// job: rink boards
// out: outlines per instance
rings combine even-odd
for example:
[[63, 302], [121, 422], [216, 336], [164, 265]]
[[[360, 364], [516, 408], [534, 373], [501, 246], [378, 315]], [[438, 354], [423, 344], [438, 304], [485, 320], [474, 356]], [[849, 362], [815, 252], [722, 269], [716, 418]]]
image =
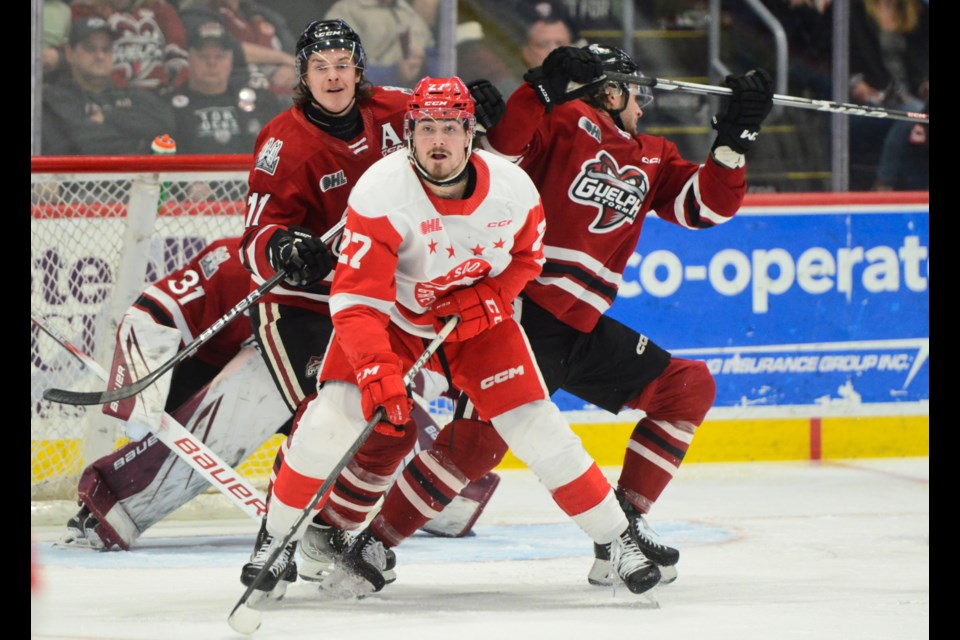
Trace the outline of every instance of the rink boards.
[[[631, 326], [678, 357], [704, 360], [717, 381], [716, 403], [698, 432], [685, 461], [773, 460], [928, 455], [929, 430], [929, 195], [925, 192], [877, 194], [785, 194], [752, 196], [732, 221], [710, 230], [690, 231], [651, 217], [645, 221], [641, 242], [629, 264], [610, 315]], [[619, 465], [629, 433], [641, 414], [625, 412], [615, 417], [560, 391], [553, 397], [600, 464]], [[247, 467], [252, 475], [263, 474], [280, 442], [275, 437], [255, 455], [259, 463]], [[40, 448], [62, 449], [80, 445], [69, 436], [35, 443]], [[45, 388], [44, 371], [33, 367], [34, 387]], [[521, 464], [508, 454], [504, 468]], [[58, 348], [40, 343], [55, 355]]]
[[[696, 436], [686, 461], [868, 457], [929, 454], [929, 194], [921, 193], [795, 194], [752, 196], [733, 220], [712, 230], [690, 231], [651, 217], [646, 220], [640, 244], [624, 274], [619, 296], [609, 313], [677, 356], [706, 362], [717, 383], [717, 401]], [[625, 443], [640, 413], [609, 414], [560, 391], [554, 397], [598, 460], [619, 465]]]

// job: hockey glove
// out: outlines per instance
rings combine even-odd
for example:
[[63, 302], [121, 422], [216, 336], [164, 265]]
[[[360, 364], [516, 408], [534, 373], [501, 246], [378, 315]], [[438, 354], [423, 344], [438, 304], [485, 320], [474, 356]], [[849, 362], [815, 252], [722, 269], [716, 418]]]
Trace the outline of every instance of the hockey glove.
[[269, 263], [277, 271], [283, 270], [288, 274], [283, 282], [296, 287], [308, 287], [323, 279], [333, 268], [335, 258], [327, 245], [319, 238], [312, 235], [307, 229], [292, 227], [287, 230], [278, 230], [269, 238], [267, 250]]
[[754, 69], [741, 76], [728, 75], [724, 82], [732, 91], [721, 111], [713, 117], [712, 126], [718, 133], [712, 149], [722, 146], [727, 146], [739, 154], [746, 154], [751, 148], [761, 129], [761, 124], [771, 111], [773, 104], [773, 79], [764, 69]]
[[489, 283], [482, 281], [471, 287], [459, 289], [439, 299], [432, 306], [430, 311], [436, 318], [434, 325], [438, 331], [445, 325], [444, 318], [455, 315], [460, 316], [460, 321], [447, 339], [451, 341], [463, 341], [471, 338], [512, 316], [512, 306], [503, 301], [498, 291]]
[[403, 372], [399, 357], [392, 353], [375, 353], [363, 360], [355, 373], [361, 393], [361, 405], [363, 414], [366, 420], [372, 419], [378, 407], [384, 407], [386, 422], [379, 422], [374, 429], [386, 435], [403, 436], [403, 427], [409, 420], [413, 405], [403, 378]]
[[502, 95], [498, 89], [487, 80], [482, 79], [471, 82], [467, 85], [475, 104], [475, 112], [478, 130], [486, 131], [492, 128], [504, 115], [506, 106]]
[[544, 104], [548, 113], [555, 106], [574, 99], [586, 94], [596, 87], [596, 83], [605, 77], [600, 58], [591, 51], [572, 46], [561, 46], [550, 52], [541, 66], [532, 68], [524, 74], [523, 79], [535, 88], [540, 99]]

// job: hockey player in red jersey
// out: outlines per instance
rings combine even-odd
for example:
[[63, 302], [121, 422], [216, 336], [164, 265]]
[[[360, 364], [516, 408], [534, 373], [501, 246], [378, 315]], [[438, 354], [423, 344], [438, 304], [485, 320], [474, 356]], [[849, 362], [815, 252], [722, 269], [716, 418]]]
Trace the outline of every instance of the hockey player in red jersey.
[[[364, 77], [365, 55], [359, 36], [342, 19], [312, 21], [303, 31], [297, 43], [296, 58], [300, 82], [294, 93], [294, 104], [262, 128], [256, 143], [256, 157], [248, 178], [248, 208], [243, 249], [244, 262], [252, 274], [253, 289], [284, 268], [289, 276], [250, 310], [255, 335], [276, 384], [290, 411], [295, 412], [316, 392], [316, 379], [333, 329], [328, 308], [333, 257], [330, 249], [319, 238], [343, 218], [348, 196], [363, 173], [376, 161], [403, 148], [403, 120], [410, 91], [372, 86]], [[380, 448], [394, 449], [397, 439], [375, 432], [341, 474], [327, 508], [315, 518], [300, 547], [300, 577], [316, 581], [349, 540], [348, 531], [359, 528], [389, 486], [403, 456], [395, 460], [379, 455]], [[262, 567], [272, 540], [263, 526], [250, 559], [241, 574], [241, 581], [248, 587]], [[257, 590], [272, 591], [280, 581], [296, 580], [295, 545], [290, 545], [285, 573], [260, 582]], [[484, 479], [476, 509], [480, 510], [496, 486], [495, 473]], [[292, 434], [281, 446], [274, 468], [275, 473], [296, 435]], [[401, 438], [404, 447], [413, 448], [418, 435], [413, 428]], [[454, 528], [465, 534], [472, 522], [468, 513], [465, 522]], [[430, 414], [420, 411], [417, 418], [428, 421]], [[439, 391], [424, 394], [433, 399]]]
[[[507, 445], [533, 470], [558, 505], [597, 543], [615, 547], [616, 570], [634, 594], [647, 591], [659, 582], [660, 572], [641, 552], [609, 483], [552, 403], [521, 326], [512, 316], [511, 302], [542, 269], [544, 221], [540, 197], [528, 176], [512, 162], [483, 151], [470, 152], [475, 128], [474, 102], [460, 78], [423, 78], [414, 90], [405, 122], [406, 154], [395, 154], [376, 163], [360, 179], [349, 199], [346, 224], [330, 299], [335, 334], [323, 362], [318, 393], [295, 418], [295, 436], [272, 488], [267, 524], [271, 536], [285, 536], [378, 407], [383, 407], [387, 420], [376, 427], [385, 433], [403, 436], [415, 427], [409, 421], [411, 402], [402, 377], [447, 317], [457, 315], [461, 322], [426, 367], [445, 376], [468, 397], [487, 424], [473, 432], [471, 442], [456, 441], [460, 452], [486, 439], [505, 450]], [[357, 536], [324, 584], [351, 583], [351, 591], [378, 591], [385, 585], [386, 551], [397, 542], [393, 530], [374, 525]], [[467, 480], [441, 449], [429, 457], [432, 470], [460, 488]], [[383, 457], [397, 459], [401, 436], [393, 451], [383, 450]]]
[[[292, 415], [270, 383], [270, 378], [253, 341], [249, 322], [238, 320], [227, 325], [162, 378], [139, 395], [104, 406], [104, 413], [123, 420], [130, 443], [86, 466], [77, 487], [81, 510], [70, 519], [60, 544], [104, 550], [127, 550], [142, 533], [208, 488], [208, 482], [149, 432], [159, 426], [162, 414], [167, 411], [227, 463], [236, 466], [279, 430], [288, 433]], [[239, 259], [240, 237], [213, 241], [186, 264], [145, 289], [126, 312], [119, 325], [108, 389], [132, 383], [132, 378], [167, 361], [243, 299], [249, 293], [249, 275]]]
[[[715, 383], [703, 362], [673, 357], [647, 337], [604, 314], [616, 298], [623, 271], [637, 244], [645, 216], [652, 211], [666, 221], [695, 231], [730, 221], [741, 205], [746, 188], [744, 159], [772, 106], [772, 80], [762, 69], [726, 79], [732, 93], [714, 120], [717, 139], [703, 165], [683, 160], [674, 144], [664, 138], [638, 133], [638, 121], [652, 97], [640, 87], [604, 80], [604, 71], [638, 75], [634, 60], [615, 47], [592, 45], [583, 48], [561, 47], [550, 54], [541, 67], [531, 69], [507, 103], [504, 116], [488, 133], [484, 145], [519, 162], [542, 193], [546, 222], [543, 271], [523, 288], [515, 307], [551, 394], [560, 388], [616, 415], [623, 407], [647, 412], [630, 435], [616, 492], [644, 554], [659, 566], [665, 584], [675, 579], [679, 551], [659, 542], [643, 519], [675, 473], [715, 397]], [[397, 482], [408, 489], [392, 492], [371, 524], [372, 531], [391, 531], [394, 545], [411, 534], [456, 495], [462, 478], [478, 477], [494, 467], [503, 455], [496, 438], [471, 435], [484, 424], [466, 419], [440, 432], [432, 451], [418, 453]], [[597, 543], [588, 582], [607, 586], [614, 581], [608, 544]], [[494, 88], [478, 94], [475, 99], [493, 106], [499, 97]], [[436, 459], [445, 459], [444, 473], [437, 473]]]

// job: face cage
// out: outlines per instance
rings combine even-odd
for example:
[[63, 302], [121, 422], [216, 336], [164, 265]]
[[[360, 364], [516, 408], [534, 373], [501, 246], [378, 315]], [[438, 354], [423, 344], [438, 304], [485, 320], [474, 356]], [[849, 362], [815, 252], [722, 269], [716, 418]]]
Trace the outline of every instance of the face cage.
[[351, 58], [354, 63], [353, 66], [363, 72], [365, 68], [365, 54], [362, 47], [358, 43], [351, 40], [341, 39], [335, 39], [333, 40], [326, 40], [317, 42], [303, 48], [296, 56], [296, 70], [299, 78], [303, 78], [306, 74], [307, 70], [307, 64], [311, 55], [329, 50], [340, 49], [351, 51]]

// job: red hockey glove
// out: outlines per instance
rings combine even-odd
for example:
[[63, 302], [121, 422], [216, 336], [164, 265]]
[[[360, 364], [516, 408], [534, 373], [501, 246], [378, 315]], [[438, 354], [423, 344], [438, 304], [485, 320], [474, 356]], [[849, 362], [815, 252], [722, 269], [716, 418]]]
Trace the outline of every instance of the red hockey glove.
[[477, 335], [492, 326], [512, 316], [512, 307], [501, 299], [499, 292], [488, 283], [482, 281], [473, 286], [457, 290], [441, 298], [434, 303], [430, 311], [437, 319], [434, 324], [438, 331], [444, 326], [444, 318], [455, 315], [460, 316], [460, 321], [447, 339], [453, 341], [464, 341]]
[[355, 371], [356, 378], [361, 392], [361, 405], [365, 419], [371, 420], [378, 407], [384, 407], [385, 417], [389, 424], [381, 422], [374, 429], [387, 435], [403, 436], [403, 425], [409, 420], [413, 405], [403, 379], [403, 373], [399, 359], [394, 353], [378, 353], [367, 357]]

